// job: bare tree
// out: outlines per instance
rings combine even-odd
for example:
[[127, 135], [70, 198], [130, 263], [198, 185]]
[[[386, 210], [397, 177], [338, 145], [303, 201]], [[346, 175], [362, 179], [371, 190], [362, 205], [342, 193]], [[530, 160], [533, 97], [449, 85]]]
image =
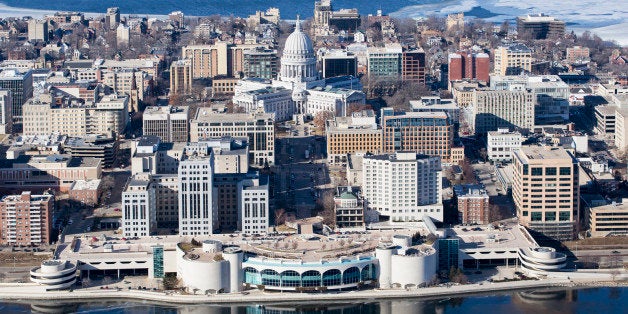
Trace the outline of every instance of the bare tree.
[[316, 128], [320, 130], [324, 130], [325, 126], [327, 120], [331, 119], [334, 117], [334, 113], [330, 111], [319, 111], [315, 116], [313, 122]]

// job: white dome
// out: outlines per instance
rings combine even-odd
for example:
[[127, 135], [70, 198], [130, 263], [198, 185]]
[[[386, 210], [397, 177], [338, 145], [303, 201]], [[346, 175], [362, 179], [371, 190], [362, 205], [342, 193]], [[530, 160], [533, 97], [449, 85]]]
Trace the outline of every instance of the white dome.
[[297, 18], [295, 30], [287, 39], [281, 59], [280, 80], [286, 82], [309, 82], [316, 81], [318, 76], [316, 68], [316, 57], [312, 42], [308, 35], [302, 32], [299, 19]]
[[297, 54], [301, 55], [306, 54], [314, 54], [313, 44], [311, 40], [307, 34], [301, 31], [300, 22], [301, 21], [297, 20], [294, 33], [290, 34], [286, 41], [284, 49], [284, 55], [289, 54]]

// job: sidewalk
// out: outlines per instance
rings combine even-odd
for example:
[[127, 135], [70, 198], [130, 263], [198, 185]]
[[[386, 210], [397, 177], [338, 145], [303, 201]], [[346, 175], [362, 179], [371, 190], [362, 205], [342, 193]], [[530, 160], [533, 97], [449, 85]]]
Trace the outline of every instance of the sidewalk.
[[247, 291], [243, 293], [210, 295], [195, 295], [167, 294], [163, 292], [159, 292], [132, 290], [96, 290], [54, 291], [46, 292], [42, 291], [42, 287], [34, 284], [0, 284], [0, 298], [7, 300], [15, 299], [28, 300], [53, 300], [60, 301], [64, 300], [71, 301], [102, 299], [134, 299], [185, 304], [202, 303], [229, 303], [303, 301], [311, 301], [314, 297], [320, 301], [376, 299], [426, 297], [424, 298], [439, 298], [467, 294], [486, 293], [546, 287], [565, 287], [571, 285], [571, 281], [563, 279], [548, 279], [546, 280], [530, 280], [513, 282], [474, 284], [445, 287], [415, 288], [407, 290], [403, 289], [351, 291], [316, 293], [291, 293], [269, 292], [254, 290]]

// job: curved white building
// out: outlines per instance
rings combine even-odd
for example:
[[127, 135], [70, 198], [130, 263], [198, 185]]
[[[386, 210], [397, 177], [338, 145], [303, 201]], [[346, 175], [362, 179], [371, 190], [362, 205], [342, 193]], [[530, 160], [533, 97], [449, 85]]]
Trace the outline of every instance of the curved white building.
[[428, 283], [433, 279], [437, 272], [438, 264], [438, 255], [436, 251], [433, 247], [426, 245], [420, 245], [412, 246], [412, 240], [410, 236], [402, 235], [395, 235], [392, 239], [392, 244], [382, 244], [376, 250], [376, 255], [380, 266], [379, 279], [380, 288], [389, 288], [393, 285], [403, 287], [407, 285], [413, 285], [420, 286]]
[[214, 240], [207, 240], [202, 243], [202, 248], [192, 248], [184, 247], [181, 243], [176, 247], [177, 253], [177, 272], [184, 284], [191, 292], [197, 289], [203, 293], [210, 291], [217, 292], [230, 292], [233, 290], [230, 281], [230, 263], [234, 259], [226, 260], [223, 255], [222, 242]]
[[355, 256], [333, 260], [323, 260], [316, 262], [305, 262], [301, 260], [294, 260], [254, 257], [249, 258], [243, 263], [244, 273], [244, 282], [250, 286], [255, 286], [270, 290], [293, 291], [351, 289], [363, 284], [368, 284], [377, 279], [377, 261], [372, 255], [364, 256]]
[[523, 269], [534, 272], [537, 271], [556, 271], [566, 267], [566, 254], [557, 252], [554, 248], [546, 247], [535, 247], [533, 248], [519, 248], [518, 253], [521, 264]]
[[52, 290], [65, 289], [71, 287], [76, 281], [76, 272], [77, 268], [75, 264], [70, 263], [65, 260], [47, 260], [42, 262], [41, 266], [31, 269], [30, 274], [30, 280], [43, 286], [45, 286], [45, 290]]

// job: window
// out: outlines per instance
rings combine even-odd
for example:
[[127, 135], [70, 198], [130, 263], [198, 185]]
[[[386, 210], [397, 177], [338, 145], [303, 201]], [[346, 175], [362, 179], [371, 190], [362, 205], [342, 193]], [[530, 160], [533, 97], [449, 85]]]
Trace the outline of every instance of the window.
[[531, 221], [541, 221], [542, 219], [542, 212], [531, 212]]
[[546, 212], [545, 215], [545, 221], [556, 221], [556, 212]]
[[534, 176], [542, 176], [543, 172], [543, 168], [535, 167], [534, 166], [531, 170], [531, 175]]
[[570, 219], [570, 211], [560, 211], [559, 214], [559, 220], [562, 221], [569, 221]]
[[570, 175], [571, 173], [571, 167], [560, 167], [560, 175]]
[[545, 168], [545, 174], [548, 175], [556, 175], [557, 171], [556, 167], [547, 167], [549, 168]]
[[528, 211], [523, 211], [523, 215], [522, 213], [523, 216], [528, 216], [529, 212], [528, 214]]

